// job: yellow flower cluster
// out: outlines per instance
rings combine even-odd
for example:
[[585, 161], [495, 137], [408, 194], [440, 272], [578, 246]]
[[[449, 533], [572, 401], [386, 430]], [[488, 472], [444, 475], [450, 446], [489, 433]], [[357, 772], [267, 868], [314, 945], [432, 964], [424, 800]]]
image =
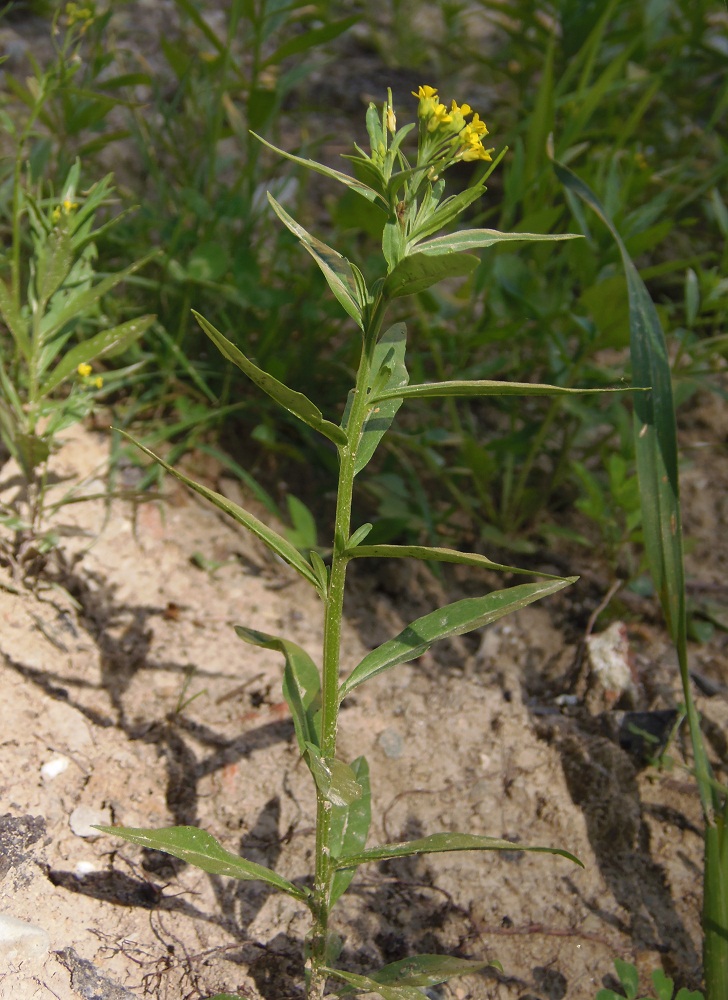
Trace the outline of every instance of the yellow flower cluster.
[[[439, 96], [435, 88], [423, 84], [413, 95], [419, 99], [418, 116], [422, 121], [428, 133], [436, 133], [442, 137], [451, 137], [452, 160], [480, 160], [492, 161], [491, 149], [485, 149], [482, 143], [483, 137], [488, 134], [486, 125], [467, 103], [459, 105], [453, 100], [449, 111], [440, 101]], [[472, 114], [472, 119], [469, 123], [465, 120]]]
[[[92, 373], [92, 366], [87, 363], [82, 363], [78, 365], [77, 370], [78, 375], [86, 381]], [[91, 381], [95, 388], [100, 389], [103, 387], [103, 377], [98, 376]]]
[[61, 205], [56, 207], [53, 211], [51, 216], [53, 224], [57, 224], [63, 216], [69, 215], [74, 209], [78, 207], [78, 203], [72, 202], [69, 198], [65, 198]]

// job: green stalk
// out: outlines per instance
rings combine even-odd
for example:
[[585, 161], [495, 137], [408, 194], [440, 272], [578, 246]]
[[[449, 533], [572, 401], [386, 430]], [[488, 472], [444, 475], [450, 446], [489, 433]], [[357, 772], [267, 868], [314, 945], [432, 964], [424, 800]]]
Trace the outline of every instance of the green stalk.
[[[353, 400], [347, 425], [349, 443], [341, 448], [333, 545], [329, 584], [325, 603], [322, 678], [321, 753], [324, 758], [334, 758], [336, 754], [339, 696], [340, 647], [347, 562], [346, 547], [351, 531], [351, 515], [356, 458], [363, 425], [368, 413], [367, 388], [371, 374], [371, 358], [384, 310], [384, 304], [380, 299], [371, 317], [365, 333]], [[310, 979], [308, 987], [308, 1000], [323, 1000], [326, 976], [321, 970], [327, 963], [327, 939], [330, 892], [332, 874], [330, 847], [331, 825], [331, 803], [317, 787], [316, 862], [312, 910], [314, 919], [310, 942]]]
[[705, 847], [704, 864], [704, 895], [702, 920], [704, 934], [703, 951], [704, 975], [706, 986], [706, 1000], [721, 1000], [728, 995], [728, 907], [728, 798], [722, 814], [716, 817], [713, 823], [706, 825], [704, 843]]

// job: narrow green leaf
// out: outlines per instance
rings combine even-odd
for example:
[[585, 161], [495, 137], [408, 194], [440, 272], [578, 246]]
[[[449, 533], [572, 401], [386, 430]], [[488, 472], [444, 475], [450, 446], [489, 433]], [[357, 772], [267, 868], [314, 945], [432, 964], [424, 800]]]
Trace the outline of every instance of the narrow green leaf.
[[353, 532], [347, 543], [347, 550], [352, 550], [358, 546], [369, 534], [373, 528], [373, 524], [369, 522], [366, 522]]
[[[347, 806], [332, 807], [330, 844], [331, 856], [335, 858], [345, 854], [354, 854], [365, 847], [371, 821], [371, 794], [368, 764], [363, 756], [352, 762], [351, 769], [355, 779], [361, 788], [361, 795]], [[356, 872], [355, 868], [336, 870], [332, 879], [329, 906], [333, 907], [342, 894], [346, 891]]]
[[463, 230], [418, 244], [417, 249], [419, 254], [436, 256], [453, 253], [459, 253], [479, 248], [489, 247], [501, 242], [525, 241], [529, 242], [542, 241], [557, 241], [584, 238], [579, 234], [544, 234], [522, 233], [505, 233], [493, 230], [483, 229]]
[[474, 396], [527, 395], [542, 396], [630, 391], [632, 387], [600, 388], [570, 388], [537, 383], [506, 382], [489, 380], [458, 381], [417, 384], [391, 388], [387, 387], [377, 392], [374, 397], [375, 402], [396, 398], [431, 398], [453, 396]]
[[321, 706], [320, 675], [315, 663], [304, 649], [291, 641], [241, 626], [235, 626], [235, 632], [242, 640], [253, 645], [282, 653], [285, 659], [283, 695], [291, 711], [297, 740], [301, 754], [305, 753], [307, 744], [320, 745], [320, 735], [316, 721], [316, 715]]
[[387, 985], [378, 983], [375, 979], [341, 970], [329, 968], [324, 970], [329, 975], [343, 980], [359, 990], [367, 993], [379, 995], [384, 1000], [422, 1000], [423, 994], [417, 987], [405, 985]]
[[355, 274], [355, 266], [344, 256], [310, 234], [285, 211], [268, 191], [268, 199], [276, 214], [287, 227], [301, 242], [317, 263], [336, 298], [351, 318], [363, 329], [363, 309], [366, 303], [359, 300], [359, 290], [363, 283], [363, 277], [359, 274], [359, 283]]
[[419, 252], [406, 256], [386, 278], [383, 288], [383, 294], [389, 299], [417, 293], [446, 278], [463, 277], [471, 273], [478, 265], [478, 258], [473, 255], [461, 253], [439, 256], [429, 255]]
[[291, 543], [243, 508], [221, 495], [186, 476], [155, 454], [124, 431], [119, 432], [138, 447], [141, 451], [160, 465], [173, 476], [210, 501], [221, 510], [228, 514], [238, 523], [245, 527], [300, 574], [306, 580], [318, 589], [318, 581], [309, 563]]
[[147, 315], [126, 322], [113, 328], [101, 332], [76, 345], [66, 352], [46, 380], [41, 389], [41, 395], [46, 396], [76, 371], [80, 364], [89, 363], [98, 358], [123, 351], [147, 331], [156, 318], [154, 315]]
[[83, 314], [110, 290], [140, 269], [158, 254], [157, 250], [153, 252], [119, 272], [108, 276], [96, 284], [86, 288], [76, 294], [69, 294], [61, 309], [47, 313], [41, 325], [42, 341], [46, 343], [60, 330], [78, 316]]
[[480, 183], [444, 200], [433, 213], [423, 217], [422, 221], [416, 224], [410, 235], [407, 248], [410, 253], [417, 246], [421, 240], [444, 227], [454, 220], [471, 204], [484, 194], [486, 187], [484, 183]]
[[442, 562], [483, 567], [490, 570], [504, 571], [519, 574], [536, 575], [544, 579], [563, 580], [563, 577], [540, 573], [530, 569], [523, 569], [494, 562], [483, 555], [442, 547], [436, 547], [409, 545], [376, 544], [347, 547], [347, 558], [413, 558], [423, 561]]
[[[406, 327], [404, 323], [397, 323], [388, 329], [375, 346], [372, 357], [371, 395], [374, 396], [380, 386], [382, 390], [387, 388], [396, 389], [406, 384], [409, 378], [405, 364], [406, 342]], [[371, 459], [381, 440], [390, 427], [401, 404], [401, 399], [393, 397], [380, 404], [373, 401], [363, 425], [360, 439], [356, 446], [355, 475], [362, 471]]]
[[31, 348], [27, 330], [28, 326], [27, 321], [22, 318], [19, 311], [16, 307], [10, 290], [4, 280], [0, 279], [0, 315], [8, 328], [17, 346], [27, 361], [31, 356]]
[[72, 262], [72, 253], [71, 242], [67, 226], [63, 224], [55, 228], [49, 235], [38, 256], [36, 278], [35, 284], [39, 301], [43, 308], [68, 275]]
[[389, 964], [370, 976], [374, 981], [383, 984], [403, 984], [421, 987], [435, 986], [458, 976], [472, 974], [488, 967], [500, 967], [499, 963], [490, 961], [476, 960], [433, 954], [423, 954], [409, 957]]
[[574, 582], [577, 576], [553, 581], [525, 584], [492, 593], [480, 598], [466, 598], [445, 606], [413, 622], [396, 637], [369, 653], [358, 665], [340, 687], [339, 700], [343, 700], [351, 691], [365, 681], [396, 665], [419, 657], [437, 641], [466, 633], [488, 624], [537, 600], [555, 593]]
[[307, 743], [305, 748], [306, 752], [306, 759], [317, 786], [326, 799], [335, 807], [342, 807], [350, 805], [362, 796], [363, 790], [350, 766], [335, 758], [322, 756], [318, 747], [312, 743]]
[[558, 848], [538, 846], [528, 846], [496, 838], [468, 834], [443, 832], [411, 841], [381, 845], [350, 856], [343, 856], [332, 860], [337, 869], [374, 862], [429, 853], [445, 853], [476, 850], [524, 851], [536, 853], [548, 853], [564, 857], [583, 868], [582, 862], [568, 851]]
[[192, 826], [178, 826], [156, 829], [143, 829], [98, 825], [96, 829], [149, 849], [161, 851], [170, 854], [211, 874], [228, 876], [240, 880], [263, 881], [299, 900], [308, 902], [309, 894], [307, 890], [298, 887], [272, 870], [253, 862], [248, 861], [224, 849], [211, 834]]
[[201, 315], [193, 310], [193, 314], [204, 331], [226, 358], [235, 364], [261, 389], [288, 411], [337, 445], [344, 445], [348, 442], [345, 432], [337, 425], [325, 419], [317, 406], [305, 395], [288, 387], [255, 365], [229, 340]]

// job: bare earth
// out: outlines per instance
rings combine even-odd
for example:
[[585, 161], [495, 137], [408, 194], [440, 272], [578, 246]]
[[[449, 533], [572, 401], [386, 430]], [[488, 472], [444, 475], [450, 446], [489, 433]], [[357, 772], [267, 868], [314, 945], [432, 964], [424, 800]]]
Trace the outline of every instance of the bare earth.
[[[294, 878], [306, 877], [312, 866], [313, 800], [310, 776], [298, 757], [290, 717], [280, 695], [281, 661], [277, 655], [241, 644], [231, 626], [239, 623], [292, 638], [315, 656], [322, 626], [319, 600], [285, 565], [273, 565], [258, 542], [168, 479], [166, 500], [137, 505], [92, 501], [62, 508], [56, 523], [83, 531], [63, 537], [64, 572], [33, 594], [14, 590], [7, 571], [0, 592], [2, 699], [0, 703], [0, 912], [41, 927], [50, 935], [49, 951], [0, 955], [0, 996], [9, 1000], [105, 1000], [203, 998], [221, 990], [272, 1000], [301, 996], [301, 947], [307, 916], [295, 903], [255, 883], [233, 883], [83, 828], [89, 821], [141, 827], [197, 823], [229, 848]], [[340, 754], [347, 761], [363, 752], [371, 763], [374, 806], [371, 844], [456, 829], [569, 849], [582, 859], [584, 871], [564, 859], [541, 854], [443, 855], [362, 868], [335, 915], [344, 943], [341, 965], [365, 972], [417, 951], [499, 959], [503, 967], [438, 987], [431, 996], [478, 1000], [588, 1000], [604, 982], [616, 955], [635, 961], [645, 975], [659, 966], [692, 987], [700, 982], [701, 819], [690, 776], [680, 765], [686, 741], [680, 735], [672, 748], [673, 770], [645, 768], [618, 744], [607, 699], [601, 706], [585, 667], [575, 672], [578, 634], [572, 625], [594, 598], [594, 586], [581, 582], [569, 591], [498, 623], [483, 634], [396, 669], [359, 688], [342, 714]], [[400, 568], [386, 577], [358, 574], [345, 628], [346, 667], [445, 597], [429, 576]], [[641, 620], [626, 626], [637, 708], [673, 708], [681, 701], [673, 655], [657, 623]], [[700, 468], [689, 464], [684, 475], [689, 527], [695, 531], [694, 577], [713, 588], [725, 578], [725, 491], [705, 489]], [[699, 698], [716, 764], [725, 759], [728, 672], [723, 633], [694, 650], [694, 667], [719, 693]], [[78, 430], [53, 460], [57, 476], [90, 476], [87, 491], [96, 493], [108, 443], [102, 435]], [[222, 566], [206, 573], [190, 561], [194, 552]], [[725, 454], [711, 469], [711, 482], [726, 476]], [[555, 701], [570, 682], [577, 705]], [[7, 466], [0, 487], [12, 490], [12, 469]], [[700, 443], [701, 423], [696, 417], [690, 441]], [[484, 591], [495, 581], [473, 581]], [[232, 492], [234, 483], [210, 482]]]

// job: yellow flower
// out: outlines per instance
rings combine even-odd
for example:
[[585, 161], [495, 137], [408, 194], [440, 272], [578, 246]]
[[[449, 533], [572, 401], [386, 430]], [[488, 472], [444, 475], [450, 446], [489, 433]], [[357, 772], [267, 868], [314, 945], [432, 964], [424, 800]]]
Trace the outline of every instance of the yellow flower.
[[454, 117], [457, 113], [458, 114], [465, 118], [472, 112], [472, 107], [465, 103], [461, 104], [463, 105], [458, 106], [454, 99], [452, 102], [451, 113]]
[[387, 128], [393, 135], [396, 131], [396, 116], [393, 107], [388, 104], [386, 112], [386, 120]]
[[420, 100], [428, 100], [432, 98], [439, 100], [436, 89], [426, 85], [421, 85], [417, 92], [412, 92], [412, 94]]
[[104, 382], [103, 377], [98, 376], [94, 381], [94, 384], [97, 389], [101, 389], [103, 386]]
[[468, 124], [467, 128], [472, 132], [479, 136], [483, 136], [488, 134], [488, 130], [485, 123], [479, 117], [478, 112], [473, 115], [472, 121]]
[[60, 221], [62, 214], [60, 207], [57, 207], [53, 210], [51, 218], [53, 223], [56, 224]]
[[429, 118], [427, 127], [430, 132], [434, 131], [442, 125], [449, 124], [452, 119], [444, 104], [438, 103], [427, 117]]
[[85, 378], [92, 374], [92, 368], [90, 364], [86, 363], [80, 363], [77, 368], [77, 372], [81, 377]]

